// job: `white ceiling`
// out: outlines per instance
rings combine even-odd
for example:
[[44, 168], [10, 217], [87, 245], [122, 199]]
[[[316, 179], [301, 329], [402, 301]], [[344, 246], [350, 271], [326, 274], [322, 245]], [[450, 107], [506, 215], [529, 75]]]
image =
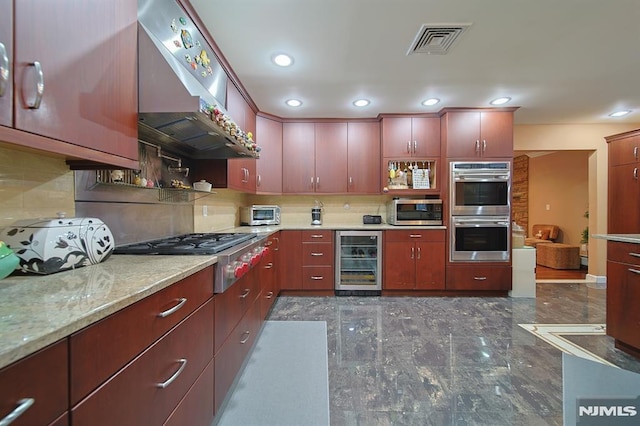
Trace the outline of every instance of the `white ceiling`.
[[[505, 106], [518, 106], [514, 121], [520, 124], [584, 123], [640, 123], [640, 0], [261, 0], [189, 0], [260, 111], [287, 118], [342, 118], [375, 117], [381, 113], [436, 112], [445, 107], [486, 107], [491, 99], [508, 95], [513, 100]], [[472, 24], [446, 55], [406, 54], [421, 25], [426, 24]], [[286, 52], [294, 56], [294, 65], [288, 68], [275, 67], [270, 58], [276, 52]], [[607, 115], [617, 109], [630, 109], [635, 111], [624, 118], [612, 118]], [[352, 106], [352, 101], [362, 97], [372, 100], [371, 106], [358, 109]], [[419, 102], [430, 97], [440, 98], [442, 102], [432, 107], [422, 107]], [[303, 105], [296, 110], [283, 104], [289, 98], [302, 99]]]

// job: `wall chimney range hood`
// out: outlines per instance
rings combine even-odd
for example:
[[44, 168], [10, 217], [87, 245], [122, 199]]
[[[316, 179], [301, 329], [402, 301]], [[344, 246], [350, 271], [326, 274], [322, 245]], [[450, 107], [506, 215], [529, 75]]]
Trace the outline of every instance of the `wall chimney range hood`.
[[224, 70], [217, 61], [212, 49], [183, 9], [173, 0], [138, 0], [138, 77], [139, 87], [138, 138], [143, 141], [158, 145], [164, 150], [191, 159], [259, 158], [254, 145], [250, 143], [242, 130], [237, 128], [232, 131], [223, 123], [216, 120], [212, 112], [215, 107], [228, 118], [224, 108], [228, 78]]

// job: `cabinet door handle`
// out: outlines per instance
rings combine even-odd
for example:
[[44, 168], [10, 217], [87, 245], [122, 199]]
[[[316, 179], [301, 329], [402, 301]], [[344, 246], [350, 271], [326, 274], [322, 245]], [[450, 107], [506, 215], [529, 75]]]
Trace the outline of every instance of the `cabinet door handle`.
[[180, 298], [177, 305], [170, 309], [160, 313], [157, 316], [161, 318], [164, 318], [176, 312], [177, 311], [186, 303], [187, 299], [185, 298]]
[[419, 246], [417, 249], [417, 259], [421, 259], [421, 249]]
[[628, 255], [629, 255], [633, 257], [640, 257], [640, 253], [629, 252]]
[[636, 166], [633, 171], [633, 179], [637, 180], [638, 178], [638, 169]]
[[271, 299], [273, 297], [274, 293], [271, 291], [267, 293], [265, 297], [267, 299]]
[[7, 85], [9, 81], [10, 72], [9, 67], [9, 60], [5, 46], [3, 43], [0, 43], [0, 97], [3, 97], [5, 93]]
[[486, 147], [487, 145], [486, 140], [483, 140], [483, 146], [482, 151], [484, 152], [486, 151]]
[[411, 141], [408, 141], [407, 144], [407, 152], [408, 154], [411, 153]]
[[314, 280], [322, 280], [325, 278], [322, 276], [311, 276], [311, 279]]
[[312, 175], [310, 179], [311, 186], [312, 190], [314, 187], [314, 178]]
[[35, 401], [33, 398], [23, 398], [18, 401], [18, 406], [12, 411], [4, 417], [5, 418], [0, 419], [0, 426], [7, 426], [10, 424], [23, 414], [25, 411], [31, 407]]
[[240, 344], [244, 344], [248, 341], [251, 334], [251, 332], [250, 331], [246, 331], [242, 334], [247, 336], [240, 340]]
[[351, 175], [349, 178], [349, 186], [353, 186], [353, 179]]
[[258, 187], [262, 186], [261, 185], [261, 175], [257, 175], [256, 180], [257, 178], [256, 182]]
[[634, 146], [633, 153], [635, 159], [637, 160], [638, 158], [638, 147], [636, 146]]
[[414, 259], [415, 257], [414, 258], [415, 254], [415, 249], [413, 246], [411, 249], [411, 259]]
[[319, 184], [320, 180], [319, 177], [316, 177], [316, 190], [319, 186]]
[[414, 140], [413, 145], [413, 153], [415, 154], [417, 151], [417, 142], [418, 141]]
[[276, 246], [274, 250], [277, 251], [279, 250], [279, 238], [275, 237], [277, 238], [272, 239], [277, 242]]
[[266, 264], [268, 265], [265, 265], [264, 269], [271, 269], [273, 268], [273, 264], [274, 263], [270, 262], [268, 263]]
[[165, 382], [159, 383], [156, 386], [159, 388], [163, 389], [169, 386], [172, 382], [176, 380], [177, 378], [182, 372], [186, 366], [188, 360], [184, 359], [180, 359], [177, 361], [181, 364], [178, 370], [168, 379]]
[[312, 251], [311, 256], [322, 256], [325, 254], [323, 253], [313, 252]]
[[628, 272], [629, 271], [635, 274], [640, 274], [640, 270], [635, 269], [631, 268], [628, 268]]
[[28, 106], [29, 109], [38, 109], [40, 106], [44, 92], [44, 77], [42, 67], [39, 61], [35, 61], [28, 66], [34, 66], [36, 73], [36, 97], [34, 103]]
[[423, 236], [420, 234], [410, 234], [410, 238], [420, 238]]
[[251, 291], [250, 289], [245, 289], [242, 295], [240, 295], [240, 298], [243, 299], [247, 298]]
[[476, 140], [475, 145], [475, 150], [476, 154], [478, 154], [480, 149], [480, 141], [478, 140]]
[[483, 277], [474, 276], [474, 278], [472, 279], [479, 281], [483, 281], [487, 279], [487, 277], [481, 276]]

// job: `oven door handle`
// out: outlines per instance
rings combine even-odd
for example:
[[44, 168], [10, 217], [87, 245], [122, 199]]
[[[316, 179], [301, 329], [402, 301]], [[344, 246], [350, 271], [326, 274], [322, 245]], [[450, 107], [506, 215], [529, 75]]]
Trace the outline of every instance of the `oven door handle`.
[[459, 227], [472, 227], [492, 225], [497, 225], [503, 227], [509, 227], [509, 221], [501, 220], [474, 219], [454, 219], [454, 226]]
[[504, 174], [497, 175], [477, 174], [469, 174], [465, 175], [454, 175], [454, 182], [463, 182], [461, 181], [470, 182], [481, 182], [504, 181], [508, 181], [511, 176]]

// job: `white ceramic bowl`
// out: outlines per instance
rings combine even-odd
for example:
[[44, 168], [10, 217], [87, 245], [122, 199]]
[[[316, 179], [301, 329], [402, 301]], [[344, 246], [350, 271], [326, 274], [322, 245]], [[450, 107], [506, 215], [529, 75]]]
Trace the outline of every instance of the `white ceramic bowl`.
[[201, 181], [193, 183], [193, 188], [198, 191], [210, 192], [212, 187], [212, 184], [204, 180], [201, 180]]

